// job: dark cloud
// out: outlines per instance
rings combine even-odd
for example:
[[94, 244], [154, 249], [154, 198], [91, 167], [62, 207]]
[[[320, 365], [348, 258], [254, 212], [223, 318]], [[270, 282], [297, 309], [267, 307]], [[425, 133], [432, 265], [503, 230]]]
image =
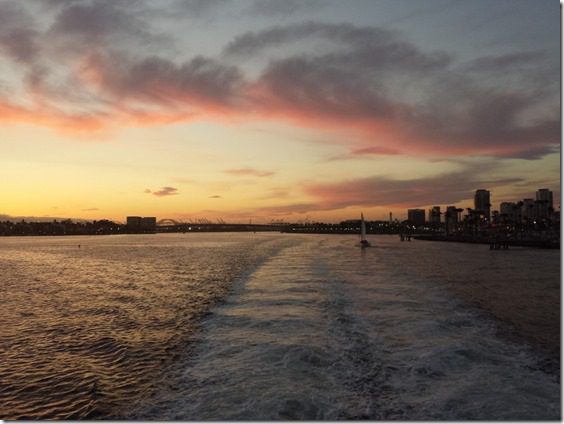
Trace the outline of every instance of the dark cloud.
[[[537, 158], [539, 154], [551, 152], [559, 143], [559, 118], [556, 97], [547, 94], [544, 81], [558, 81], [556, 67], [542, 61], [545, 53], [534, 53], [493, 56], [475, 60], [468, 64], [456, 64], [451, 56], [442, 52], [423, 52], [413, 44], [401, 39], [394, 33], [380, 28], [361, 28], [346, 24], [338, 25], [309, 22], [242, 34], [226, 47], [225, 54], [244, 57], [264, 52], [268, 48], [295, 43], [306, 43], [308, 39], [323, 38], [336, 43], [332, 51], [321, 50], [319, 54], [298, 55], [271, 61], [256, 83], [256, 104], [268, 116], [277, 115], [304, 125], [344, 127], [364, 133], [369, 139], [356, 149], [396, 150], [400, 153], [431, 155], [475, 154]], [[400, 143], [396, 146], [382, 143], [377, 136], [383, 131]], [[498, 69], [504, 65], [504, 75], [493, 75]], [[546, 109], [547, 104], [552, 106], [552, 111]]]
[[30, 13], [15, 2], [0, 2], [0, 51], [20, 63], [31, 63], [35, 61], [40, 49], [38, 42], [39, 33], [36, 29], [34, 20]]
[[87, 209], [83, 209], [81, 210], [87, 212], [90, 211], [99, 211], [99, 208], [85, 208]]
[[151, 192], [154, 196], [161, 197], [175, 195], [179, 194], [177, 188], [171, 187], [162, 187], [161, 190]]
[[114, 52], [114, 54], [102, 56], [96, 55], [92, 57], [88, 66], [96, 75], [101, 90], [114, 98], [139, 100], [156, 104], [174, 106], [182, 105], [199, 107], [228, 105], [236, 102], [239, 92], [240, 85], [244, 83], [242, 73], [236, 68], [211, 59], [199, 56], [180, 65], [176, 65], [173, 61], [155, 56], [137, 60], [130, 58], [125, 54]]
[[505, 54], [485, 56], [477, 58], [469, 62], [466, 66], [468, 70], [481, 71], [490, 71], [494, 70], [511, 71], [517, 66], [530, 66], [546, 59], [547, 57], [547, 53], [542, 51], [527, 51], [524, 52]]
[[207, 197], [215, 199], [218, 199], [223, 197], [220, 195], [211, 195]]
[[397, 149], [386, 147], [382, 147], [376, 146], [374, 147], [370, 147], [353, 150], [351, 153], [353, 155], [360, 155], [358, 156], [367, 155], [398, 155], [399, 151]]
[[335, 156], [329, 158], [328, 160], [333, 161], [355, 159], [366, 159], [367, 157], [380, 156], [392, 156], [399, 155], [400, 151], [392, 147], [382, 146], [371, 146], [373, 147], [368, 147], [356, 149], [353, 150], [348, 153]]
[[172, 10], [177, 14], [181, 16], [191, 16], [200, 17], [211, 13], [219, 8], [227, 6], [231, 3], [231, 0], [176, 0], [173, 5]]
[[237, 176], [249, 176], [264, 177], [271, 176], [275, 173], [274, 172], [268, 171], [263, 171], [252, 168], [239, 168], [235, 169], [228, 169], [224, 171], [226, 173], [230, 175]]
[[306, 192], [318, 200], [320, 207], [331, 209], [337, 209], [350, 206], [380, 206], [403, 207], [423, 206], [431, 204], [452, 204], [471, 198], [477, 188], [484, 186], [491, 188], [507, 184], [513, 184], [524, 180], [520, 178], [505, 178], [493, 179], [480, 176], [482, 169], [470, 169], [430, 177], [404, 180], [391, 179], [386, 177], [374, 177], [350, 180], [328, 184], [312, 184], [306, 187]]
[[350, 24], [328, 24], [309, 21], [302, 23], [298, 23], [281, 26], [276, 26], [259, 31], [250, 31], [238, 36], [224, 48], [224, 54], [238, 56], [248, 56], [262, 53], [266, 49], [291, 43], [302, 42], [314, 38], [347, 44], [349, 45], [357, 43], [366, 47], [373, 43], [377, 45], [389, 42], [395, 35], [389, 30], [378, 28], [359, 28]]
[[247, 12], [253, 14], [270, 17], [288, 17], [304, 11], [309, 11], [323, 7], [323, 2], [308, 0], [255, 0], [248, 8]]
[[81, 46], [98, 47], [104, 44], [108, 44], [115, 47], [116, 43], [132, 43], [144, 45], [161, 42], [168, 38], [153, 32], [149, 21], [146, 15], [149, 11], [141, 1], [99, 1], [87, 2], [70, 2], [62, 8], [51, 28], [50, 35]]
[[[98, 0], [81, 2], [52, 0], [48, 2], [0, 2], [0, 53], [11, 61], [21, 74], [22, 98], [32, 98], [37, 105], [23, 105], [6, 96], [0, 97], [0, 119], [28, 122], [58, 128], [66, 127], [90, 131], [123, 122], [141, 125], [175, 122], [202, 116], [277, 120], [318, 129], [347, 131], [354, 136], [343, 139], [351, 151], [350, 157], [383, 154], [426, 155], [432, 157], [469, 154], [534, 159], [558, 150], [560, 139], [559, 59], [545, 50], [485, 56], [461, 64], [452, 54], [438, 51], [425, 51], [396, 32], [382, 28], [310, 21], [272, 27], [239, 35], [226, 45], [218, 58], [194, 56], [186, 60], [176, 60], [166, 47], [155, 54], [155, 47], [166, 45], [173, 36], [152, 23], [159, 10], [148, 2], [130, 0], [116, 1]], [[260, 15], [290, 14], [315, 2], [257, 0], [249, 6]], [[184, 10], [194, 15], [231, 4], [227, 1], [176, 1], [172, 10]], [[53, 24], [44, 33], [39, 30], [28, 5], [48, 11]], [[249, 59], [261, 58], [267, 61], [253, 81], [243, 73]]]

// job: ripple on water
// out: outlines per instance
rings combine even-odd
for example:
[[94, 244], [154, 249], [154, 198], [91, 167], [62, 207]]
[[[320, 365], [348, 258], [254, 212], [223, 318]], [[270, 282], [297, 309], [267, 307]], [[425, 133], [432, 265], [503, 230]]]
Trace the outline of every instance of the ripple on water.
[[[11, 238], [0, 244], [0, 274], [3, 278], [3, 310], [8, 312], [0, 318], [3, 347], [0, 352], [0, 419], [74, 419], [119, 417], [130, 410], [132, 402], [142, 401], [162, 383], [163, 372], [188, 353], [187, 344], [193, 336], [202, 317], [231, 290], [233, 282], [289, 241], [268, 235], [255, 237], [225, 234], [200, 234], [187, 236], [175, 235], [68, 238], [32, 238]], [[75, 249], [78, 242], [83, 248]]]

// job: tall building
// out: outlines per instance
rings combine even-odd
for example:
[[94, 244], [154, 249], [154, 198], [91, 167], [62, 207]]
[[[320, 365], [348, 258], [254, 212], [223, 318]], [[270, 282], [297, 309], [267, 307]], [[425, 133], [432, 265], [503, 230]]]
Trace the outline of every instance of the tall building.
[[440, 217], [441, 215], [440, 206], [433, 206], [429, 211], [429, 217], [428, 221], [429, 221], [431, 225], [439, 226], [441, 221]]
[[550, 208], [553, 208], [553, 192], [548, 189], [538, 189], [536, 193], [536, 200], [539, 201], [543, 201], [547, 202]]
[[551, 190], [545, 189], [539, 189], [536, 193], [536, 214], [535, 218], [544, 219], [549, 218], [553, 210], [553, 194]]
[[536, 217], [536, 213], [535, 209], [536, 207], [535, 200], [534, 200], [530, 198], [526, 198], [528, 199], [523, 199], [521, 209], [521, 215], [523, 220], [528, 221], [532, 221], [537, 218]]
[[458, 224], [458, 210], [456, 206], [447, 206], [445, 214], [445, 226], [447, 233], [449, 233], [453, 232], [456, 228]]
[[418, 227], [426, 225], [425, 224], [425, 210], [423, 209], [408, 209], [408, 221], [413, 225]]
[[484, 189], [476, 190], [474, 200], [474, 208], [476, 212], [478, 212], [485, 217], [489, 222], [490, 218], [490, 210], [491, 206], [490, 199], [490, 192]]
[[500, 205], [500, 212], [501, 218], [500, 216], [502, 222], [513, 223], [517, 223], [521, 222], [521, 209], [517, 203], [513, 202], [501, 202]]

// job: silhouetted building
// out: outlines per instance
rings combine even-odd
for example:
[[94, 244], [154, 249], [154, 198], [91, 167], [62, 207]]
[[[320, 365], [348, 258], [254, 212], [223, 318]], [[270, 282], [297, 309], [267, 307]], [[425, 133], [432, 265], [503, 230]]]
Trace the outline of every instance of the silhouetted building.
[[429, 211], [429, 218], [428, 220], [431, 225], [434, 226], [438, 227], [440, 224], [441, 220], [440, 218], [441, 214], [440, 210], [440, 206], [433, 206]]
[[408, 209], [408, 220], [410, 224], [415, 226], [417, 227], [424, 226], [425, 224], [425, 210], [423, 209]]
[[141, 226], [145, 229], [151, 230], [155, 230], [156, 228], [156, 217], [143, 217], [141, 221]]
[[502, 223], [521, 223], [521, 206], [514, 202], [501, 202], [500, 205], [500, 219]]
[[539, 189], [536, 193], [536, 200], [541, 201], [546, 201], [551, 209], [552, 207], [553, 209], [553, 192], [548, 189]]
[[526, 198], [528, 199], [523, 199], [521, 209], [521, 215], [524, 222], [530, 222], [534, 220], [535, 218], [536, 213], [535, 208], [536, 208], [535, 201], [530, 198]]
[[450, 233], [454, 231], [457, 227], [459, 222], [458, 213], [458, 208], [455, 206], [447, 206], [445, 214], [445, 226], [447, 233]]
[[126, 225], [129, 227], [139, 227], [141, 226], [142, 218], [143, 217], [137, 216], [128, 216], [126, 219]]
[[490, 192], [484, 189], [476, 190], [474, 200], [474, 210], [482, 215], [489, 221], [490, 219], [490, 210], [491, 206], [490, 199]]
[[126, 224], [129, 230], [136, 231], [141, 231], [154, 232], [156, 229], [156, 217], [147, 217], [131, 216], [126, 217]]
[[539, 189], [536, 193], [536, 214], [535, 218], [540, 219], [546, 219], [550, 217], [554, 211], [553, 206], [553, 194], [551, 190], [545, 189]]

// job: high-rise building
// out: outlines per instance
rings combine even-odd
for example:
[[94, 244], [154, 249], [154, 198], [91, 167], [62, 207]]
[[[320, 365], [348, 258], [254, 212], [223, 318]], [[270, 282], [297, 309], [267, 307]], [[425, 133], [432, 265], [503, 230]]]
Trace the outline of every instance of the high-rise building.
[[456, 206], [447, 206], [445, 214], [445, 225], [447, 233], [450, 233], [456, 229], [459, 220], [458, 219], [458, 210]]
[[458, 223], [459, 219], [458, 218], [458, 208], [455, 206], [447, 206], [445, 216], [445, 222], [448, 217], [449, 222], [454, 223]]
[[408, 209], [408, 221], [413, 225], [418, 227], [426, 225], [425, 224], [425, 210], [423, 209]]
[[479, 213], [485, 217], [489, 222], [490, 218], [490, 210], [491, 206], [490, 199], [490, 192], [484, 189], [476, 190], [474, 200], [474, 207], [475, 211]]
[[549, 218], [553, 210], [553, 193], [548, 189], [539, 189], [536, 193], [536, 214], [535, 218], [542, 219]]
[[528, 199], [523, 199], [521, 209], [521, 215], [524, 220], [529, 221], [533, 221], [536, 217], [536, 212], [535, 210], [536, 206], [535, 204], [535, 200], [534, 200], [530, 198], [526, 198]]
[[437, 226], [440, 225], [441, 220], [440, 217], [441, 215], [440, 206], [433, 206], [429, 211], [429, 217], [428, 221], [429, 221], [431, 225]]
[[550, 208], [553, 208], [553, 192], [548, 189], [538, 189], [536, 193], [536, 200], [538, 201], [542, 201], [547, 202]]

